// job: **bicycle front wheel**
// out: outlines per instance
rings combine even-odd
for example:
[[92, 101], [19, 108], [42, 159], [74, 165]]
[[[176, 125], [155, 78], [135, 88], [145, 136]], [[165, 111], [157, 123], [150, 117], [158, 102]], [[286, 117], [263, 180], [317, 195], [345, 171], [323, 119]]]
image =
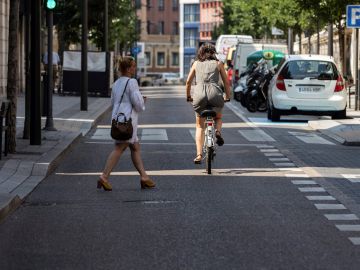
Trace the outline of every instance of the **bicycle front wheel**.
[[213, 148], [207, 146], [206, 149], [206, 170], [207, 174], [211, 174], [211, 163], [213, 159]]

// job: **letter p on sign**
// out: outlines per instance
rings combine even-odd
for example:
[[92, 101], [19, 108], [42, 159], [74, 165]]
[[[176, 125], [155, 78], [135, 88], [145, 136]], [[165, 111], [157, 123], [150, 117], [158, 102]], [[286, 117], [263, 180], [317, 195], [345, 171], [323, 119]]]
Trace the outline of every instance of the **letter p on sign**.
[[348, 5], [347, 8], [347, 15], [346, 13], [347, 19], [347, 28], [360, 28], [360, 5]]

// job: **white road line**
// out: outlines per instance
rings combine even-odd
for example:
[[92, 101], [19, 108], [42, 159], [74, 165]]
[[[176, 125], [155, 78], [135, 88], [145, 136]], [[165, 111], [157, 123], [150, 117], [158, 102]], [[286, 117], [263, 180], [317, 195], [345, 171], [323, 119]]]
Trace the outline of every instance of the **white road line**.
[[254, 142], [254, 141], [265, 142], [275, 142], [275, 140], [270, 136], [263, 131], [261, 130], [239, 130], [238, 132], [245, 138], [249, 141]]
[[271, 122], [273, 121], [266, 119], [268, 118], [253, 117], [249, 117], [249, 121], [250, 121], [256, 125], [262, 125], [269, 126], [267, 125], [274, 126], [308, 126], [307, 121], [305, 122], [297, 122], [283, 121], [283, 120], [280, 122]]
[[299, 192], [326, 192], [324, 188], [320, 187], [305, 187], [303, 188], [297, 188], [301, 191]]
[[285, 156], [281, 153], [265, 153], [263, 154], [267, 157], [280, 157]]
[[142, 129], [141, 139], [142, 141], [147, 140], [168, 141], [168, 138], [166, 130], [167, 129]]
[[347, 208], [342, 204], [314, 204], [317, 209], [320, 210], [343, 210]]
[[285, 174], [285, 177], [294, 178], [308, 178], [310, 177], [306, 174]]
[[349, 237], [348, 239], [355, 245], [360, 245], [360, 237]]
[[263, 148], [274, 148], [274, 146], [268, 145], [262, 145], [257, 147], [260, 149]]
[[350, 225], [347, 224], [343, 225], [334, 225], [341, 231], [360, 231], [360, 225]]
[[306, 196], [307, 199], [311, 201], [330, 201], [337, 200], [332, 196]]
[[291, 181], [293, 184], [298, 185], [312, 185], [317, 184], [315, 181], [311, 180], [295, 180]]
[[342, 174], [342, 176], [348, 180], [353, 183], [360, 183], [360, 174]]
[[269, 158], [269, 160], [274, 162], [275, 161], [289, 161], [289, 159], [287, 158]]
[[306, 143], [311, 144], [320, 144], [335, 145], [335, 144], [315, 134], [308, 133], [302, 132], [293, 132], [289, 131], [289, 134], [293, 135], [300, 140]]
[[[359, 218], [354, 214], [324, 214], [325, 217], [329, 220], [343, 220], [341, 221], [347, 220], [345, 221], [354, 220], [359, 220]], [[352, 225], [335, 225], [339, 228], [338, 226], [342, 227], [343, 226], [354, 226]], [[360, 229], [360, 225], [357, 225], [359, 228]]]
[[260, 152], [265, 153], [272, 153], [279, 152], [279, 150], [277, 149], [260, 149]]
[[290, 163], [274, 163], [275, 166], [282, 167], [295, 167], [295, 165], [296, 164], [292, 163], [288, 162]]

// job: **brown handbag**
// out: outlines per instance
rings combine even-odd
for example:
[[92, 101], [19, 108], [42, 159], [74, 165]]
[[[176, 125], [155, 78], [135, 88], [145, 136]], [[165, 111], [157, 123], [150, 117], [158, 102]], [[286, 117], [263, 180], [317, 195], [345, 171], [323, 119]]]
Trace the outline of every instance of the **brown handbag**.
[[[132, 120], [130, 116], [128, 120], [124, 114], [124, 113], [119, 112], [121, 113], [118, 113], [116, 119], [112, 119], [111, 130], [111, 136], [114, 140], [118, 140], [122, 141], [129, 140], [133, 135], [133, 131]], [[124, 91], [121, 97], [119, 105], [119, 107], [121, 103], [129, 80], [128, 80], [125, 86]], [[121, 120], [118, 119], [120, 118]]]

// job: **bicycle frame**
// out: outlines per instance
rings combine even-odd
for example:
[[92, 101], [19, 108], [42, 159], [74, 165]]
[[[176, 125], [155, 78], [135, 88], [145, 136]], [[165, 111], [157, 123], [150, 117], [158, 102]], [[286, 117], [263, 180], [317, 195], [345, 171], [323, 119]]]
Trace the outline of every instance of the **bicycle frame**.
[[212, 116], [206, 116], [204, 126], [205, 124], [205, 132], [203, 150], [203, 155], [206, 160], [206, 170], [208, 174], [211, 174], [211, 163], [213, 160], [216, 153], [215, 152], [215, 122]]

